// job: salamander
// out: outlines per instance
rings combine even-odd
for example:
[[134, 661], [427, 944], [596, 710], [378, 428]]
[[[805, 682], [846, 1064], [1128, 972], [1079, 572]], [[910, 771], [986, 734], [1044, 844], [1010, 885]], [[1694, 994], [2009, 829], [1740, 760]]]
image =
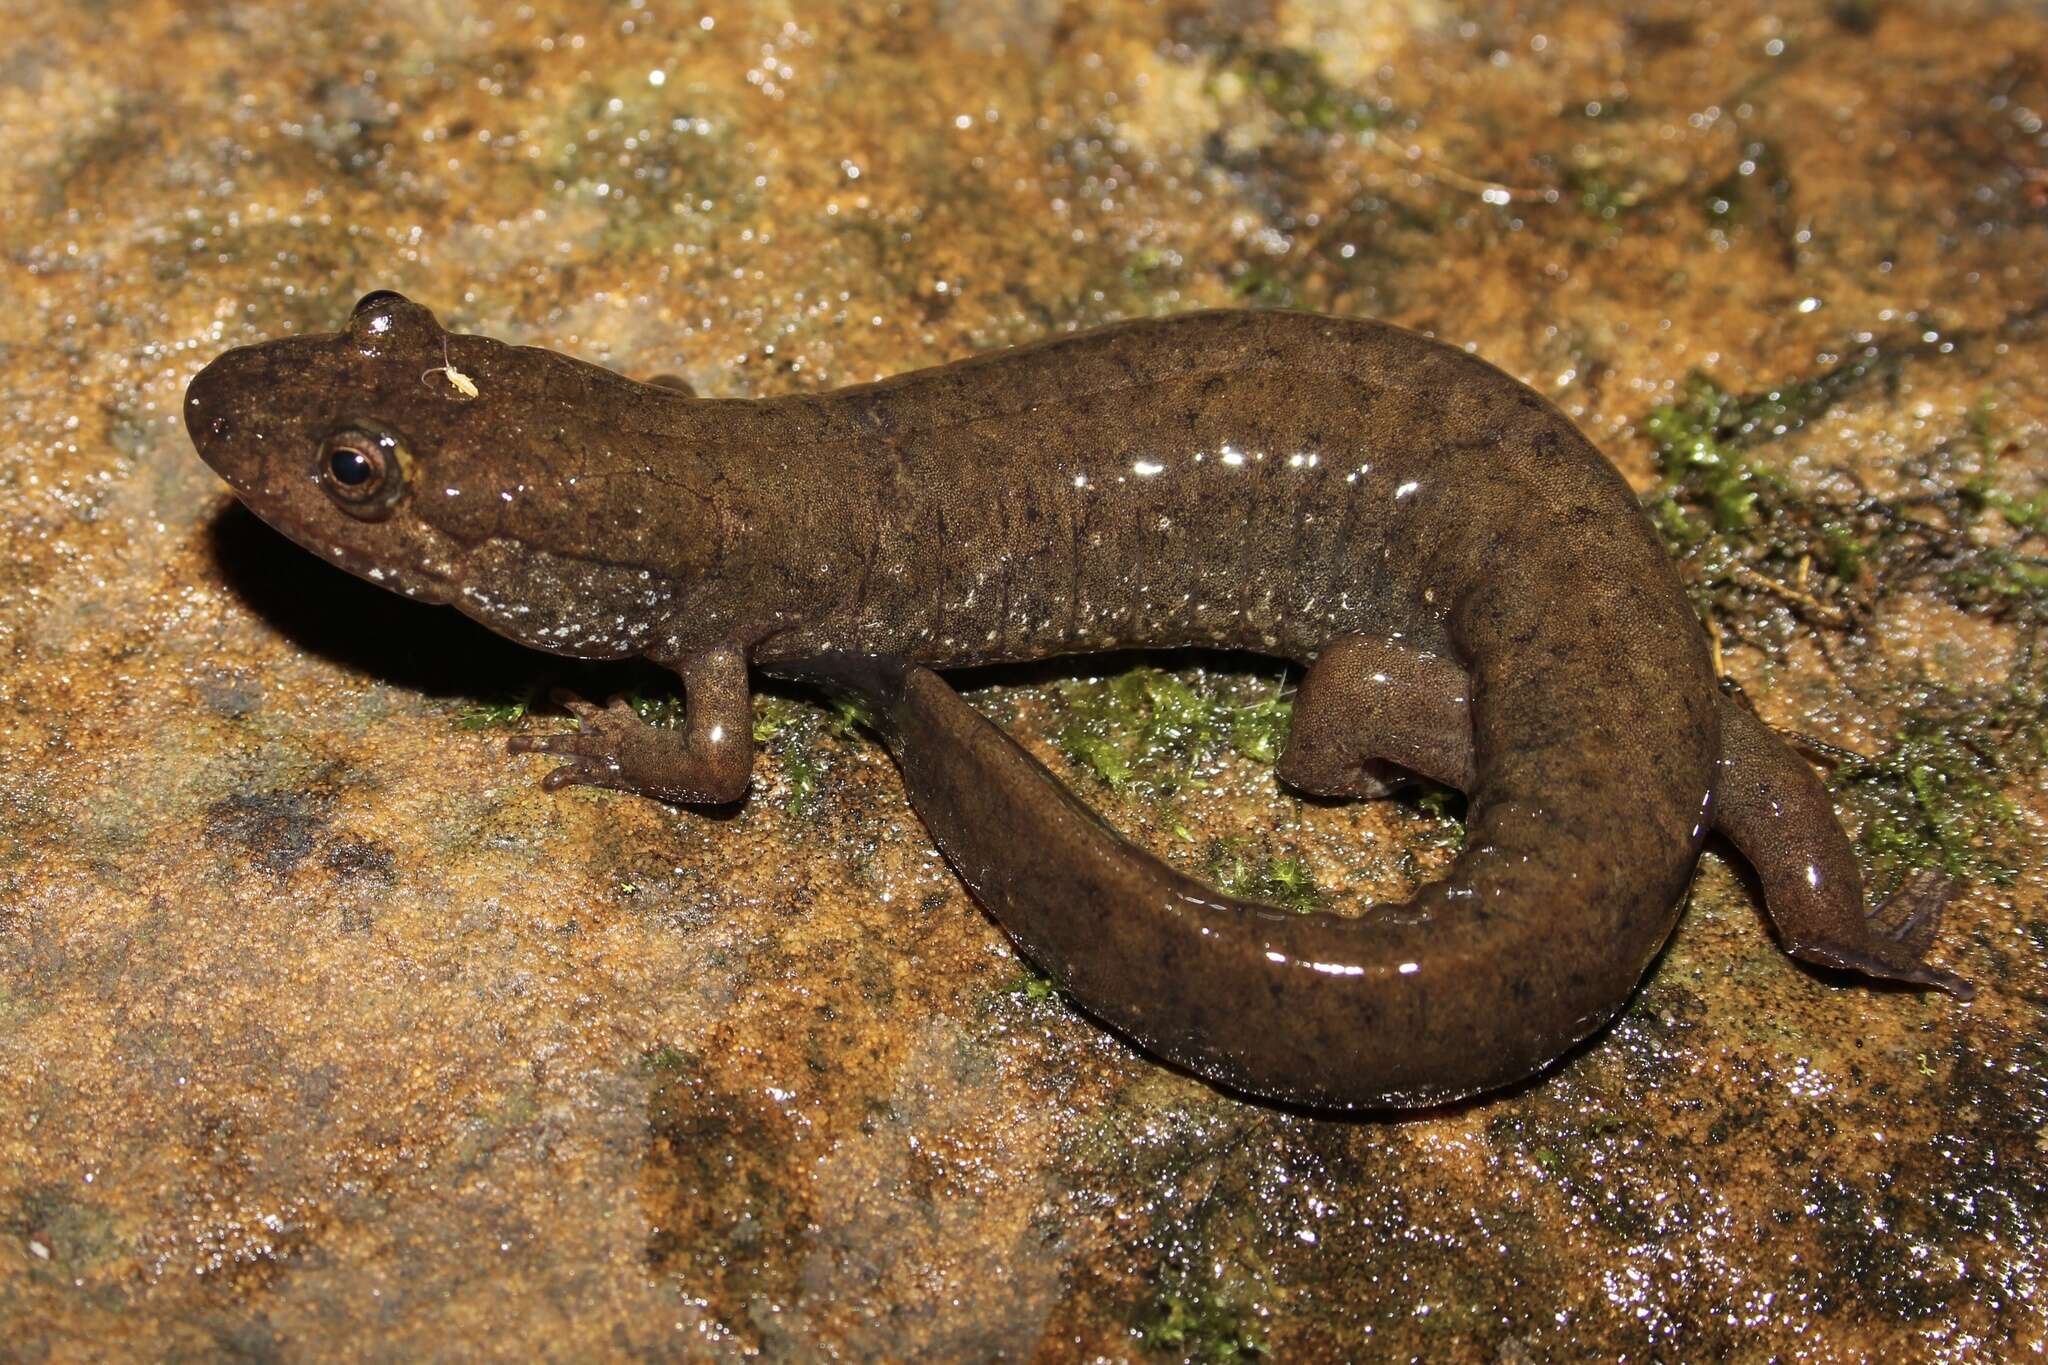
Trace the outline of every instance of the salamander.
[[[687, 805], [743, 798], [752, 764], [750, 669], [840, 689], [866, 699], [919, 814], [966, 884], [1023, 953], [1081, 1008], [1155, 1056], [1250, 1097], [1335, 1110], [1430, 1106], [1535, 1075], [1617, 1014], [1673, 930], [1704, 838], [1719, 829], [1755, 868], [1781, 946], [1807, 963], [1968, 995], [1962, 980], [1923, 961], [1948, 888], [1923, 877], [1867, 910], [1855, 857], [1815, 772], [1717, 684], [1701, 622], [1626, 481], [1566, 417], [1533, 390], [1465, 351], [1380, 322], [1279, 311], [1212, 311], [1108, 326], [852, 387], [747, 400], [698, 397], [679, 381], [644, 382], [547, 350], [444, 330], [426, 307], [384, 290], [363, 297], [340, 332], [277, 339], [223, 353], [190, 381], [184, 413], [196, 450], [258, 516], [321, 558], [412, 599], [450, 605], [515, 641], [564, 656], [650, 659], [682, 680], [684, 724], [655, 728], [624, 705], [571, 700], [575, 731], [512, 739], [511, 750], [559, 758], [543, 785], [606, 787]], [[1278, 777], [1313, 796], [1380, 797], [1418, 774], [1468, 794], [1467, 843], [1443, 878], [1361, 914], [1302, 913], [1222, 894], [1129, 844], [934, 671], [1105, 651], [1189, 646], [1251, 651], [1303, 667]]]

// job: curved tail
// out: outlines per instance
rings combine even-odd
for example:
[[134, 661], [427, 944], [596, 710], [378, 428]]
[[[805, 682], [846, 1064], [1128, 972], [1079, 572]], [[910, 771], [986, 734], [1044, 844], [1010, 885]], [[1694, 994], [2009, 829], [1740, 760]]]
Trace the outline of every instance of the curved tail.
[[[1178, 872], [1128, 842], [933, 672], [900, 660], [857, 659], [804, 671], [864, 695], [874, 706], [915, 808], [968, 887], [1029, 958], [1081, 1007], [1152, 1053], [1225, 1086], [1267, 1099], [1334, 1108], [1407, 1107], [1438, 1103], [1508, 1084], [1538, 1071], [1613, 1015], [1670, 932], [1699, 845], [1717, 740], [1710, 689], [1658, 686], [1618, 702], [1603, 689], [1559, 689], [1553, 677], [1555, 638], [1497, 641], [1475, 674], [1474, 725], [1480, 755], [1465, 850], [1445, 879], [1358, 917], [1298, 913], [1225, 895]], [[1654, 667], [1619, 647], [1606, 667]]]

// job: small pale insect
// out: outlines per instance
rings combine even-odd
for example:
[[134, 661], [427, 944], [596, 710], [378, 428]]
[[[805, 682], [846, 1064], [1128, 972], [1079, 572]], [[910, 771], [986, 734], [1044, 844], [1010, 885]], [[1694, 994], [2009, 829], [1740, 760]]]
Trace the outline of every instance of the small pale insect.
[[473, 378], [451, 365], [427, 369], [422, 375], [422, 381], [435, 374], [443, 375], [454, 390], [466, 399], [475, 399], [480, 395], [480, 391]]
[[444, 340], [444, 366], [429, 368], [421, 374], [422, 383], [437, 374], [443, 375], [452, 388], [465, 399], [474, 399], [480, 396], [480, 390], [473, 379], [453, 365]]

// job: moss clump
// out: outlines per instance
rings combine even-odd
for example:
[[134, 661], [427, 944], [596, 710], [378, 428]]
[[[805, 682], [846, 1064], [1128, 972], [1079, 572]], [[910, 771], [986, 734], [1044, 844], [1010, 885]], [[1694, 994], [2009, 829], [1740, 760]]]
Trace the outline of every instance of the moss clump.
[[2048, 495], [2015, 493], [2002, 478], [2013, 446], [2000, 436], [1993, 403], [1981, 399], [1965, 416], [1962, 430], [1904, 463], [1900, 471], [1913, 494], [1882, 501], [1845, 476], [1848, 495], [1804, 489], [1757, 459], [1759, 449], [1811, 421], [1860, 387], [1887, 377], [1907, 358], [1936, 354], [1923, 338], [1899, 346], [1874, 345], [1822, 375], [1742, 396], [1696, 374], [1677, 399], [1644, 419], [1666, 482], [1645, 504], [1716, 633], [1780, 655], [1797, 629], [1832, 642], [1828, 658], [1842, 669], [1868, 655], [1866, 630], [1882, 605], [1907, 593], [1926, 593], [1958, 609], [2008, 622], [2018, 634], [2014, 662], [2004, 678], [1965, 690], [1920, 678], [1888, 689], [1899, 719], [1884, 751], [1840, 766], [1831, 781], [1842, 802], [1861, 814], [1860, 846], [1873, 883], [1880, 889], [1916, 869], [1937, 869], [1962, 880], [2005, 880], [2015, 871], [2002, 851], [2016, 812], [2004, 793], [2015, 779], [2048, 767], [2048, 664], [2037, 644], [2048, 615], [2048, 561], [2038, 553]]
[[1118, 790], [1139, 784], [1162, 796], [1196, 784], [1200, 768], [1228, 749], [1260, 763], [1276, 761], [1291, 721], [1291, 703], [1272, 693], [1244, 701], [1196, 676], [1194, 681], [1147, 666], [1109, 679], [1069, 684], [1060, 692], [1068, 713], [1055, 741], [1069, 760]]
[[668, 1044], [659, 1044], [642, 1052], [641, 1065], [643, 1070], [658, 1073], [691, 1073], [697, 1069], [697, 1062], [687, 1054]]
[[827, 740], [849, 740], [861, 715], [857, 707], [836, 702], [823, 705], [779, 697], [756, 696], [752, 735], [764, 754], [778, 767], [784, 788], [782, 804], [787, 815], [802, 816], [808, 811], [830, 763]]
[[845, 739], [852, 738], [859, 729], [876, 729], [876, 717], [864, 702], [854, 698], [840, 696], [829, 700], [824, 717], [824, 725], [836, 738]]
[[1416, 825], [1415, 833], [1405, 836], [1395, 863], [1403, 876], [1415, 881], [1425, 880], [1443, 860], [1444, 855], [1462, 851], [1466, 837], [1464, 796], [1454, 789], [1431, 782], [1419, 781], [1396, 794], [1391, 807], [1412, 817]]
[[757, 694], [754, 699], [754, 718], [752, 724], [752, 737], [757, 744], [767, 744], [788, 730], [804, 721], [806, 713], [815, 709], [784, 697]]
[[1002, 988], [1003, 993], [1022, 1000], [1033, 1005], [1047, 1004], [1059, 1000], [1059, 988], [1050, 978], [1027, 964], [1021, 966], [1018, 976]]
[[1425, 780], [1418, 780], [1400, 795], [1401, 804], [1410, 806], [1422, 816], [1435, 821], [1456, 824], [1462, 821], [1466, 805], [1465, 797], [1453, 788]]
[[1230, 895], [1262, 901], [1301, 913], [1309, 913], [1322, 907], [1322, 893], [1306, 865], [1297, 855], [1256, 848], [1239, 838], [1217, 840], [1211, 847], [1207, 863], [1209, 878], [1221, 889]]
[[1095, 773], [1097, 777], [1115, 789], [1122, 789], [1132, 780], [1132, 770], [1121, 747], [1111, 740], [1089, 730], [1080, 722], [1067, 727], [1060, 732], [1057, 742], [1070, 761]]
[[1146, 311], [1156, 311], [1161, 305], [1161, 294], [1176, 298], [1175, 287], [1181, 279], [1184, 259], [1180, 252], [1160, 246], [1144, 246], [1128, 258], [1119, 269], [1119, 281], [1133, 296], [1146, 304]]
[[651, 694], [637, 691], [625, 695], [628, 705], [642, 721], [658, 728], [681, 728], [686, 722], [686, 698], [676, 693]]
[[508, 698], [473, 703], [462, 708], [457, 717], [457, 725], [464, 730], [479, 731], [487, 729], [511, 727], [523, 719], [531, 710], [533, 696], [529, 694], [516, 698]]
[[1685, 541], [1701, 540], [1707, 532], [1684, 513], [1687, 503], [1711, 512], [1711, 528], [1725, 532], [1755, 526], [1759, 520], [1759, 500], [1767, 491], [1789, 492], [1783, 478], [1744, 456], [1747, 449], [1793, 432], [1824, 413], [1882, 370], [1890, 358], [1874, 345], [1852, 359], [1816, 377], [1748, 395], [1734, 395], [1703, 374], [1690, 375], [1677, 401], [1655, 408], [1641, 425], [1654, 444], [1667, 486], [1662, 501], [1668, 505], [1659, 523], [1676, 525]]
[[[1970, 439], [1950, 439], [1905, 470], [1929, 491], [1890, 501], [1870, 496], [1845, 477], [1835, 482], [1855, 488], [1848, 495], [1802, 489], [1757, 457], [1760, 448], [1799, 429], [1863, 386], [1890, 378], [1906, 358], [1930, 350], [1923, 341], [1897, 346], [1873, 345], [1825, 373], [1745, 396], [1732, 393], [1702, 374], [1691, 377], [1677, 400], [1652, 410], [1641, 426], [1654, 445], [1664, 483], [1644, 505], [1685, 575], [1703, 615], [1741, 640], [1781, 652], [1793, 621], [1816, 630], [1853, 631], [1869, 623], [1879, 603], [1903, 591], [1933, 588], [1957, 606], [2017, 618], [2042, 616], [2048, 587], [2048, 561], [2028, 552], [2043, 530], [2044, 498], [2022, 496], [1998, 485], [1996, 442], [1980, 434], [1988, 418], [1973, 410]], [[2005, 530], [2001, 537], [1976, 534], [1984, 517], [1996, 517]]]
[[1833, 774], [1829, 783], [1846, 804], [1862, 813], [1860, 844], [1874, 887], [1886, 888], [1914, 869], [1938, 869], [1959, 880], [2006, 882], [2017, 870], [2002, 848], [2015, 826], [2018, 810], [2001, 789], [2016, 774], [2039, 771], [2048, 758], [2048, 728], [2041, 719], [2044, 699], [2036, 688], [2020, 685], [2000, 704], [1986, 709], [1954, 696], [1918, 706], [1881, 754], [1848, 763]]
[[1296, 301], [1294, 286], [1270, 265], [1258, 263], [1244, 263], [1230, 281], [1232, 297], [1249, 308], [1286, 308]]
[[806, 746], [785, 746], [782, 755], [783, 776], [787, 787], [784, 808], [790, 816], [800, 816], [805, 813], [815, 792], [822, 769], [813, 752]]
[[[1667, 536], [1685, 546], [1699, 543], [1713, 531], [1730, 532], [1754, 526], [1758, 520], [1757, 505], [1763, 486], [1776, 481], [1773, 474], [1741, 456], [1741, 435], [1755, 418], [1743, 416], [1750, 406], [1704, 375], [1690, 375], [1678, 401], [1658, 407], [1642, 422], [1642, 429], [1655, 443], [1659, 466], [1666, 483], [1665, 495], [1652, 505], [1652, 513]], [[1704, 525], [1687, 512], [1687, 506], [1708, 512]]]
[[2015, 529], [2030, 535], [2048, 534], [2048, 494], [2025, 499], [1992, 486], [1987, 476], [1965, 486], [1962, 492], [1967, 504], [1978, 513], [1995, 513]]
[[1136, 1328], [1136, 1337], [1147, 1351], [1177, 1355], [1186, 1360], [1222, 1364], [1259, 1359], [1267, 1353], [1263, 1337], [1251, 1315], [1214, 1295], [1192, 1289], [1163, 1293]]

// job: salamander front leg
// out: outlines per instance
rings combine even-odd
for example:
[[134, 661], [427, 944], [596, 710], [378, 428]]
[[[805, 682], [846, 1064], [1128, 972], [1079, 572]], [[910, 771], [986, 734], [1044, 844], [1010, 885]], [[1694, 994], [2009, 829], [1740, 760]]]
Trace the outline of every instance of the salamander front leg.
[[1468, 677], [1454, 660], [1354, 634], [1332, 641], [1307, 670], [1295, 698], [1290, 736], [1277, 766], [1279, 776], [1295, 789], [1318, 796], [1383, 797], [1421, 777], [1468, 791], [1474, 777]]
[[1967, 1000], [1974, 990], [1957, 976], [1924, 963], [1922, 956], [1933, 937], [1952, 885], [1937, 872], [1911, 875], [1883, 902], [1866, 910], [1858, 865], [1823, 785], [1809, 766], [1774, 735], [1764, 723], [1738, 703], [1725, 699], [1720, 706], [1723, 754], [1714, 807], [1714, 823], [1751, 864], [1762, 884], [1766, 910], [1787, 952], [1801, 960], [1879, 978], [1936, 987]]
[[511, 754], [542, 753], [570, 759], [547, 775], [542, 784], [549, 791], [577, 784], [626, 791], [678, 804], [724, 804], [740, 799], [747, 792], [753, 752], [751, 705], [746, 659], [736, 647], [721, 646], [687, 658], [678, 668], [686, 693], [685, 725], [680, 731], [648, 725], [625, 701], [615, 699], [603, 708], [570, 696], [561, 701], [580, 720], [579, 730], [565, 734], [515, 737], [507, 745]]

